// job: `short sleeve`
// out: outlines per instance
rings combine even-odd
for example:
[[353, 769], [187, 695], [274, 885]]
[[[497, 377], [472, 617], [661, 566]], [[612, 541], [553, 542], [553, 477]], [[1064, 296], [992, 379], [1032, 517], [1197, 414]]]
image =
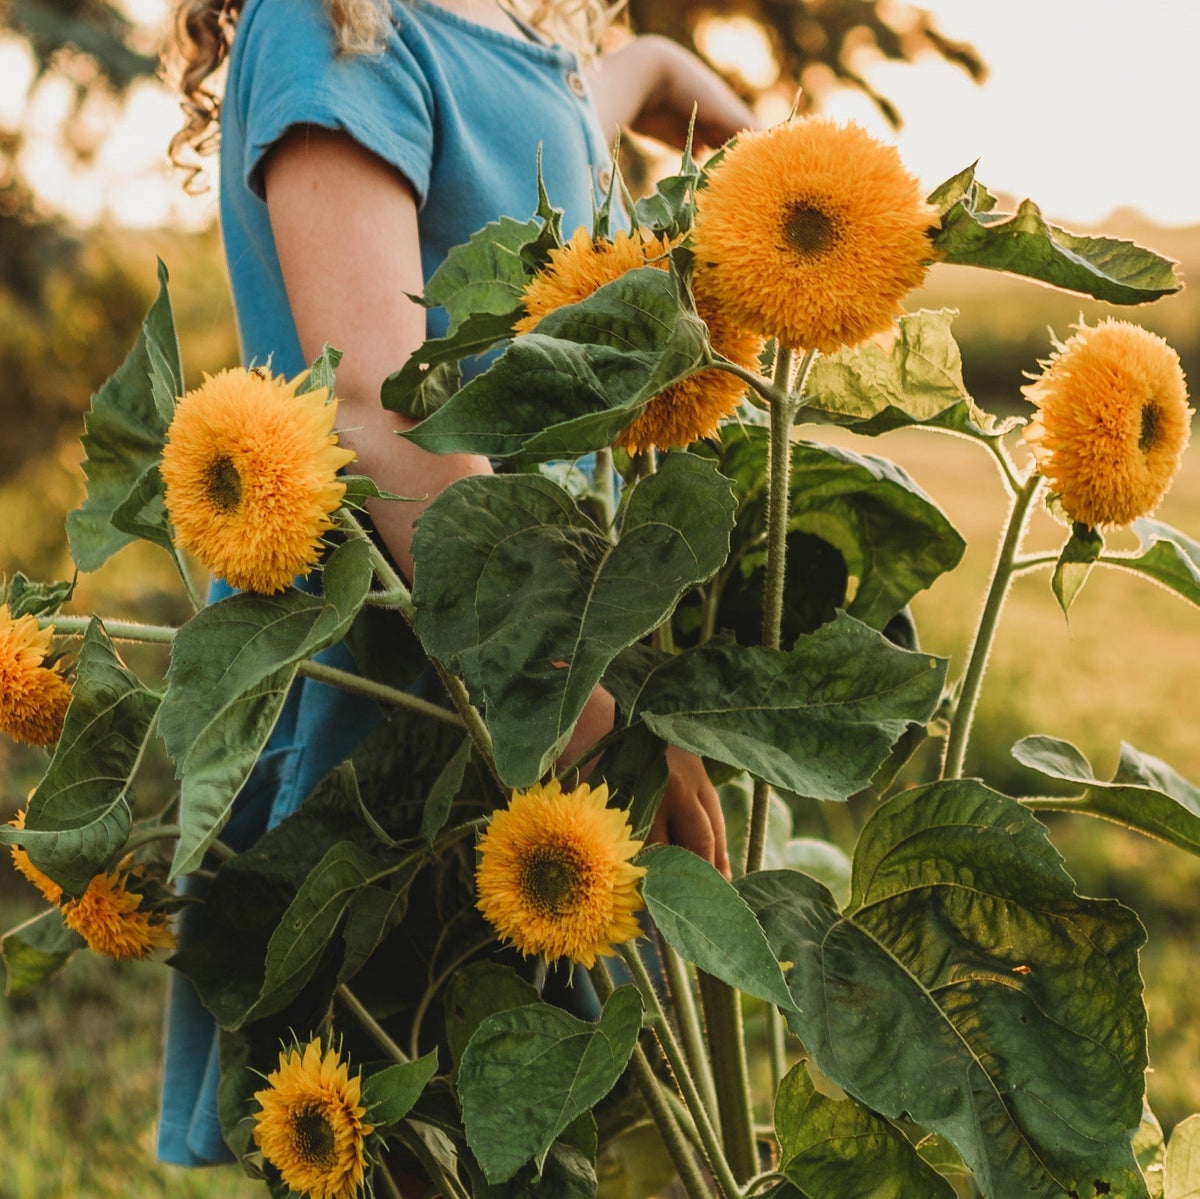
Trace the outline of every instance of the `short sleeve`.
[[230, 79], [235, 118], [241, 126], [243, 180], [254, 195], [263, 198], [261, 168], [263, 157], [289, 128], [308, 124], [345, 132], [370, 151], [398, 169], [411, 184], [421, 204], [428, 190], [433, 148], [433, 99], [418, 63], [392, 23], [387, 26], [383, 52], [364, 54], [339, 54], [325, 5], [318, 0], [264, 0], [249, 7], [238, 27]]

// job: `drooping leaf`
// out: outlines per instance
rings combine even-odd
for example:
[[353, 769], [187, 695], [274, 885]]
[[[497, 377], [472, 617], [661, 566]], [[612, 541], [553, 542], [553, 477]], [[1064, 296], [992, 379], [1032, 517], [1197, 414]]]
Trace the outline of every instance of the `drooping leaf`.
[[26, 615], [42, 616], [54, 613], [73, 596], [75, 580], [44, 583], [31, 581], [19, 570], [8, 581], [0, 580], [0, 603], [6, 604], [13, 619]]
[[541, 477], [525, 475], [467, 478], [447, 489], [424, 514], [415, 535], [417, 630], [428, 651], [464, 677], [475, 700], [486, 707], [501, 776], [511, 787], [527, 786], [542, 775], [563, 747], [591, 692], [616, 654], [655, 628], [670, 612], [680, 593], [714, 573], [727, 553], [733, 505], [727, 482], [698, 457], [669, 455], [658, 472], [632, 488], [617, 544], [581, 513], [561, 489]]
[[434, 1051], [414, 1061], [392, 1065], [374, 1073], [363, 1080], [362, 1101], [367, 1110], [365, 1119], [377, 1128], [395, 1124], [407, 1114], [438, 1067], [438, 1054]]
[[634, 987], [623, 986], [609, 998], [597, 1023], [587, 1023], [547, 1004], [535, 1004], [490, 1015], [478, 1026], [461, 1059], [458, 1082], [467, 1141], [490, 1182], [504, 1182], [529, 1159], [541, 1160], [560, 1131], [609, 1093], [626, 1067], [641, 1028], [642, 1000]]
[[1145, 935], [1134, 915], [1113, 901], [1080, 899], [1042, 827], [1018, 802], [971, 781], [954, 780], [907, 791], [881, 806], [865, 827], [855, 851], [852, 902], [840, 913], [826, 889], [794, 871], [763, 872], [739, 881], [738, 889], [755, 911], [778, 957], [795, 964], [787, 978], [799, 1011], [786, 1016], [824, 1074], [854, 1097], [890, 1120], [904, 1116], [950, 1140], [972, 1170], [982, 1194], [995, 1199], [1017, 1194], [1043, 1199], [1102, 1193], [1144, 1199], [1147, 1194], [1130, 1145], [1142, 1111], [1146, 1059], [1145, 1018], [1136, 953]]
[[1064, 545], [1052, 576], [1052, 588], [1063, 614], [1067, 615], [1072, 604], [1089, 576], [1094, 565], [1103, 549], [1104, 541], [1100, 533], [1086, 525], [1075, 521], [1070, 538]]
[[710, 864], [686, 849], [665, 845], [648, 852], [642, 860], [647, 867], [641, 893], [658, 930], [679, 954], [706, 972], [736, 988], [788, 1010], [794, 1006], [778, 962], [752, 911], [722, 875]]
[[472, 757], [473, 743], [470, 737], [465, 737], [459, 749], [446, 765], [431, 789], [422, 815], [421, 834], [430, 846], [448, 818], [453, 801], [460, 793], [466, 768]]
[[120, 661], [99, 619], [90, 621], [79, 654], [72, 700], [49, 767], [28, 804], [24, 831], [0, 823], [0, 843], [19, 842], [26, 849], [33, 864], [63, 887], [69, 895], [80, 896], [95, 875], [107, 869], [126, 842], [132, 822], [128, 791], [150, 733], [158, 701]]
[[1104, 237], [1079, 236], [1047, 223], [1037, 205], [1027, 198], [1012, 215], [995, 211], [995, 199], [984, 189], [971, 188], [964, 172], [951, 181], [960, 197], [942, 213], [941, 227], [931, 240], [939, 261], [994, 269], [1040, 281], [1065, 290], [1084, 294], [1115, 304], [1141, 304], [1178, 291], [1183, 286], [1175, 271], [1176, 263], [1132, 242]]
[[707, 346], [707, 327], [680, 302], [682, 284], [673, 272], [647, 266], [627, 273], [580, 302], [557, 309], [542, 319], [534, 332], [517, 338], [495, 362], [404, 436], [432, 453], [473, 452], [494, 458], [539, 461], [572, 457], [609, 446], [654, 395], [698, 367]]
[[170, 417], [163, 396], [173, 386], [175, 395], [182, 393], [182, 370], [167, 285], [167, 272], [159, 262], [159, 292], [147, 315], [136, 343], [116, 373], [94, 394], [82, 441], [85, 452], [83, 467], [87, 480], [87, 499], [66, 517], [72, 558], [81, 571], [94, 571], [134, 537], [113, 525], [112, 516], [125, 502], [148, 470], [159, 461]]
[[836, 1100], [817, 1092], [803, 1061], [791, 1069], [781, 1082], [775, 1102], [774, 1120], [780, 1155], [779, 1172], [797, 1189], [796, 1199], [880, 1199], [885, 1195], [914, 1199], [954, 1199], [954, 1188], [919, 1157], [914, 1147], [897, 1127], [849, 1097]]
[[917, 424], [975, 436], [997, 436], [1004, 430], [991, 415], [978, 408], [964, 386], [960, 351], [950, 329], [956, 310], [924, 310], [901, 316], [887, 346], [878, 339], [816, 359], [804, 390], [808, 401], [800, 419], [817, 419], [852, 428], [857, 434], [874, 435]]
[[1110, 820], [1162, 840], [1194, 854], [1200, 854], [1200, 791], [1162, 761], [1122, 742], [1118, 766], [1111, 782], [1098, 780], [1086, 758], [1072, 743], [1038, 734], [1022, 739], [1011, 751], [1018, 762], [1049, 777], [1074, 783], [1086, 789], [1078, 798], [1046, 800], [1046, 806]]
[[1141, 553], [1132, 555], [1114, 554], [1105, 556], [1104, 562], [1149, 578], [1194, 604], [1200, 605], [1200, 544], [1172, 527], [1157, 521], [1143, 518], [1134, 521], [1132, 528], [1141, 540]]
[[159, 728], [182, 783], [181, 830], [171, 877], [195, 868], [229, 816], [229, 811], [274, 726], [300, 662], [341, 639], [367, 595], [371, 577], [369, 550], [359, 539], [338, 546], [328, 558], [323, 574], [324, 596], [316, 596], [291, 588], [273, 597], [241, 592], [206, 608], [181, 629], [174, 640]]
[[36, 989], [57, 975], [75, 952], [85, 946], [83, 938], [65, 925], [58, 908], [50, 908], [29, 919], [0, 937], [0, 950], [6, 974], [5, 997], [11, 997], [26, 994]]
[[1200, 1115], [1195, 1114], [1188, 1117], [1175, 1126], [1166, 1150], [1163, 1174], [1163, 1199], [1196, 1199], [1200, 1194]]
[[941, 693], [946, 661], [921, 653], [900, 650], [869, 627], [843, 614], [810, 635], [799, 638], [791, 652], [741, 646], [720, 638], [670, 660], [648, 674], [632, 714], [665, 741], [746, 772], [785, 790], [825, 800], [843, 800], [865, 787], [911, 721], [923, 724], [931, 718]]

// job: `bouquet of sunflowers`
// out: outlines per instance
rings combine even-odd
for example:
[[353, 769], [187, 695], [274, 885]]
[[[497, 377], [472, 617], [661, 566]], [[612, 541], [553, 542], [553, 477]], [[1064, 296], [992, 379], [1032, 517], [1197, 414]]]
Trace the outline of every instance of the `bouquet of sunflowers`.
[[[170, 553], [198, 611], [180, 629], [64, 612], [73, 584], [9, 580], [0, 612], [0, 727], [50, 751], [44, 776], [3, 839], [50, 906], [2, 941], [10, 993], [46, 984], [83, 947], [121, 959], [149, 956], [196, 922], [168, 963], [189, 980], [220, 1029], [219, 1115], [227, 1146], [274, 1193], [341, 1199], [423, 1185], [429, 1195], [568, 1198], [656, 1191], [675, 1176], [689, 1197], [1162, 1197], [1164, 1145], [1143, 1099], [1147, 1055], [1137, 916], [1115, 901], [1081, 897], [1036, 812], [1052, 808], [1110, 820], [1195, 853], [1200, 849], [1200, 792], [1163, 763], [1128, 747], [1108, 782], [1066, 741], [1031, 735], [1013, 753], [1074, 796], [1012, 798], [962, 774], [990, 647], [1013, 578], [1043, 568], [1065, 613], [1092, 569], [1115, 565], [1200, 604], [1200, 544], [1150, 517], [1177, 471], [1192, 416], [1177, 356], [1160, 338], [1122, 320], [1078, 327], [1025, 388], [1033, 419], [995, 420], [965, 390], [949, 312], [902, 310], [933, 261], [1005, 271], [1118, 304], [1142, 304], [1180, 288], [1172, 263], [1137, 245], [1055, 229], [1028, 200], [1007, 214], [968, 168], [926, 197], [892, 150], [854, 128], [812, 117], [738, 138], [702, 167], [690, 156], [612, 232], [619, 178], [591, 228], [566, 237], [552, 207], [484, 227], [430, 278], [423, 303], [447, 309], [450, 326], [387, 380], [381, 402], [418, 420], [407, 436], [427, 451], [483, 453], [508, 469], [454, 483], [419, 521], [411, 589], [373, 539], [364, 505], [402, 502], [353, 470], [336, 437], [336, 349], [290, 382], [258, 370], [226, 372], [185, 393], [165, 275], [136, 347], [95, 398], [84, 439], [89, 495], [67, 524], [74, 561], [87, 572], [137, 537]], [[920, 650], [906, 604], [962, 558], [963, 538], [906, 473], [888, 460], [798, 435], [801, 424], [842, 426], [871, 437], [914, 426], [968, 437], [994, 463], [1011, 502], [974, 642], [962, 669]], [[238, 800], [299, 677], [351, 691], [375, 714], [373, 731], [295, 812], [265, 833], [238, 828]], [[684, 849], [643, 844], [665, 783], [668, 744], [699, 754], [721, 791], [735, 857], [732, 881]], [[562, 770], [558, 761], [590, 693], [602, 682], [618, 703], [615, 729]], [[852, 799], [870, 813], [851, 846], [800, 834], [817, 810]], [[177, 792], [132, 802], [139, 766], [154, 738], [176, 764]], [[1027, 521], [1041, 497], [1065, 524], [1060, 552], [1023, 552]], [[166, 678], [139, 678], [117, 648], [138, 641], [170, 645]], [[185, 553], [240, 591], [203, 607]], [[943, 737], [936, 777], [913, 777], [912, 754]], [[1105, 532], [1132, 524], [1140, 549], [1107, 551]], [[491, 351], [490, 365], [464, 382], [461, 362]]]

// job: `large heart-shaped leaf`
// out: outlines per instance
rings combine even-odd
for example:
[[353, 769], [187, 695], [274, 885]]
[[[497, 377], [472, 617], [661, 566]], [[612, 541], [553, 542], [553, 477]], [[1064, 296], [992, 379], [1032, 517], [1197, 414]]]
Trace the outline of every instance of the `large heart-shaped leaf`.
[[617, 653], [659, 626], [684, 590], [711, 576], [725, 558], [734, 507], [729, 485], [710, 464], [687, 454], [667, 456], [658, 473], [636, 484], [628, 499], [620, 534], [615, 544], [578, 509], [561, 487], [534, 475], [466, 478], [447, 489], [422, 517], [415, 536], [417, 630], [428, 651], [464, 677], [475, 700], [485, 706], [501, 777], [512, 787], [527, 786], [544, 773], [565, 744], [590, 694]]
[[620, 987], [609, 998], [597, 1023], [587, 1023], [547, 1004], [536, 1004], [495, 1013], [482, 1021], [469, 1042], [460, 1063], [458, 1085], [467, 1139], [489, 1182], [501, 1182], [511, 1177], [527, 1160], [541, 1158], [569, 1123], [608, 1094], [626, 1067], [641, 1028], [642, 1000], [634, 987]]
[[1012, 749], [1013, 756], [1024, 765], [1047, 776], [1076, 784], [1086, 789], [1079, 797], [1029, 800], [1030, 806], [1053, 810], [1066, 810], [1110, 820], [1167, 842], [1194, 854], [1200, 854], [1200, 791], [1161, 760], [1143, 753], [1122, 742], [1118, 766], [1112, 781], [1099, 781], [1085, 756], [1071, 743], [1048, 736], [1037, 735], [1024, 738]]
[[902, 1115], [947, 1138], [963, 1156], [985, 1197], [1055, 1199], [1071, 1193], [1145, 1199], [1146, 1191], [1130, 1145], [1141, 1118], [1146, 1060], [1146, 1026], [1137, 956], [1145, 934], [1133, 913], [1114, 902], [1079, 898], [1042, 826], [1018, 802], [971, 781], [954, 780], [907, 791], [882, 806], [863, 830], [855, 854], [851, 903], [840, 913], [825, 888], [792, 871], [753, 874], [737, 883], [781, 959], [796, 963], [787, 978], [799, 1010], [786, 1017], [825, 1074], [867, 1106], [894, 1120]]
[[790, 652], [743, 646], [719, 638], [666, 662], [648, 673], [631, 713], [667, 742], [749, 773], [785, 790], [827, 800], [843, 800], [865, 787], [907, 725], [929, 721], [940, 698], [946, 662], [930, 655], [898, 649], [870, 627], [844, 614], [809, 635], [799, 638]]
[[29, 802], [24, 830], [0, 824], [0, 843], [17, 841], [27, 849], [32, 863], [64, 888], [69, 895], [81, 895], [95, 875], [104, 871], [125, 844], [132, 822], [128, 793], [150, 733], [158, 701], [120, 661], [99, 619], [91, 620], [80, 649], [71, 703], [49, 767]]

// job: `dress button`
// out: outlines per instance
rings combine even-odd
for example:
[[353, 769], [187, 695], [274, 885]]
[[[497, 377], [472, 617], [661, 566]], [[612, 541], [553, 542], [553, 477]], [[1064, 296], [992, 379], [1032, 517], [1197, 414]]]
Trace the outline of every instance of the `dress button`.
[[572, 71], [567, 74], [566, 79], [567, 84], [571, 92], [577, 97], [581, 98], [585, 97], [587, 89], [582, 77], [577, 71]]
[[611, 168], [605, 167], [598, 172], [597, 181], [600, 189], [606, 193], [611, 186], [613, 181], [613, 172]]

